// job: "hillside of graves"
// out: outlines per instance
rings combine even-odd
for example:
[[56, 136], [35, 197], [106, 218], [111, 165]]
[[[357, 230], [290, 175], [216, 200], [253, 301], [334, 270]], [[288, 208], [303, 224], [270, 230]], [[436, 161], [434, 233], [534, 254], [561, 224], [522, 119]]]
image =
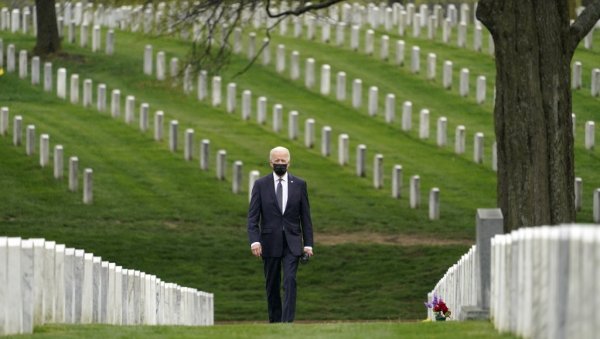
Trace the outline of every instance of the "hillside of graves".
[[[180, 36], [154, 36], [126, 29], [99, 28], [99, 41], [94, 42], [91, 26], [83, 44], [79, 26], [71, 39], [65, 27], [62, 53], [34, 63], [31, 53], [36, 39], [31, 34], [1, 30], [4, 75], [0, 77], [0, 105], [3, 109], [0, 143], [0, 231], [1, 235], [52, 239], [187, 286], [215, 293], [215, 321], [265, 319], [262, 262], [251, 256], [245, 230], [250, 179], [269, 173], [268, 152], [274, 145], [288, 146], [292, 156], [290, 172], [307, 180], [315, 232], [315, 258], [299, 269], [298, 319], [302, 320], [419, 319], [425, 316], [424, 299], [434, 283], [474, 242], [475, 209], [495, 207], [493, 100], [495, 65], [488, 46], [489, 34], [483, 32], [481, 49], [473, 48], [476, 32], [471, 22], [460, 46], [456, 26], [449, 37], [443, 36], [440, 26], [430, 40], [426, 27], [416, 36], [412, 25], [401, 35], [397, 27], [387, 31], [384, 25], [359, 27], [355, 45], [350, 27], [345, 27], [342, 41], [332, 25], [328, 40], [323, 26], [306, 19], [298, 36], [290, 19], [286, 32], [275, 28], [268, 46], [259, 54], [265, 28], [249, 25], [229, 36], [234, 53], [228, 66], [219, 74], [185, 71], [190, 42]], [[581, 63], [582, 88], [573, 90], [576, 174], [581, 180], [579, 222], [592, 222], [592, 195], [600, 185], [598, 152], [593, 146], [593, 122], [600, 109], [600, 99], [591, 95], [592, 69], [600, 67], [600, 38], [596, 37], [589, 48], [580, 47], [573, 60]], [[92, 195], [84, 196], [85, 169], [92, 169]], [[68, 178], [73, 156], [77, 158], [77, 178]], [[26, 51], [27, 73], [22, 72], [20, 51]], [[115, 42], [106, 54], [107, 35]], [[13, 53], [14, 71], [9, 68], [9, 53]], [[254, 63], [247, 71], [240, 73], [256, 55]], [[151, 70], [144, 64], [151, 56]]]

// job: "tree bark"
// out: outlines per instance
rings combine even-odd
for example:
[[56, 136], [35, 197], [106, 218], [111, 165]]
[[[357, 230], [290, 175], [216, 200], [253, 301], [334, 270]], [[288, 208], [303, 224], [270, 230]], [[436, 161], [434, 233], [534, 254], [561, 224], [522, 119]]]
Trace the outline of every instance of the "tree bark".
[[[571, 113], [570, 64], [576, 46], [591, 27], [588, 22], [581, 22], [575, 33], [570, 26], [568, 0], [480, 0], [476, 16], [491, 32], [496, 48], [496, 99], [494, 115], [498, 160], [497, 200], [504, 216], [504, 228], [506, 232], [525, 226], [561, 224], [575, 221], [574, 190], [574, 146]], [[598, 15], [588, 13], [590, 23]]]
[[34, 54], [37, 55], [42, 56], [58, 52], [61, 48], [61, 42], [58, 34], [58, 30], [55, 6], [55, 0], [36, 0], [37, 18], [37, 36], [36, 45], [34, 49]]

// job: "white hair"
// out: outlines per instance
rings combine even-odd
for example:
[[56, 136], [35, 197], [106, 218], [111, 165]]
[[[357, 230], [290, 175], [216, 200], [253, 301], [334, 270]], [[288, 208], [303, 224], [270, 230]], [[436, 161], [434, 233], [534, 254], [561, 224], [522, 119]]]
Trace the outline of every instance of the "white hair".
[[283, 152], [287, 153], [287, 162], [289, 162], [291, 158], [291, 156], [289, 151], [287, 148], [280, 146], [276, 146], [278, 147], [273, 148], [270, 152], [269, 160], [272, 161], [273, 159], [274, 153], [279, 152]]

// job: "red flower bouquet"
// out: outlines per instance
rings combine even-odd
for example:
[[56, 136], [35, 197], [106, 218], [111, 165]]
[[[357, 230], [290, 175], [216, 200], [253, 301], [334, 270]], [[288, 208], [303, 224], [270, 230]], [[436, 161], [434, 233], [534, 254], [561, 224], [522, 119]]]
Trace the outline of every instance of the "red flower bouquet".
[[442, 298], [434, 294], [434, 295], [433, 299], [431, 303], [425, 303], [426, 308], [431, 308], [435, 314], [435, 320], [438, 321], [444, 321], [448, 318], [450, 317], [451, 313], [444, 301], [443, 302]]

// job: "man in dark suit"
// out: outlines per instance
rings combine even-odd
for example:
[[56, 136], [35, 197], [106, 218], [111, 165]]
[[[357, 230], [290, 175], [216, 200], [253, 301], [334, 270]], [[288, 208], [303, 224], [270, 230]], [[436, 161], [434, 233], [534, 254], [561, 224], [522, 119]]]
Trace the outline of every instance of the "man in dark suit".
[[[313, 233], [306, 182], [298, 177], [293, 176], [287, 172], [290, 162], [290, 153], [285, 147], [276, 147], [270, 151], [270, 165], [274, 172], [258, 179], [253, 186], [248, 215], [248, 234], [252, 253], [263, 260], [269, 319], [270, 322], [292, 322], [295, 316], [296, 296], [296, 274], [300, 257], [304, 253], [309, 256], [313, 256]], [[281, 270], [283, 264], [283, 279], [284, 297], [282, 306], [280, 291]]]

